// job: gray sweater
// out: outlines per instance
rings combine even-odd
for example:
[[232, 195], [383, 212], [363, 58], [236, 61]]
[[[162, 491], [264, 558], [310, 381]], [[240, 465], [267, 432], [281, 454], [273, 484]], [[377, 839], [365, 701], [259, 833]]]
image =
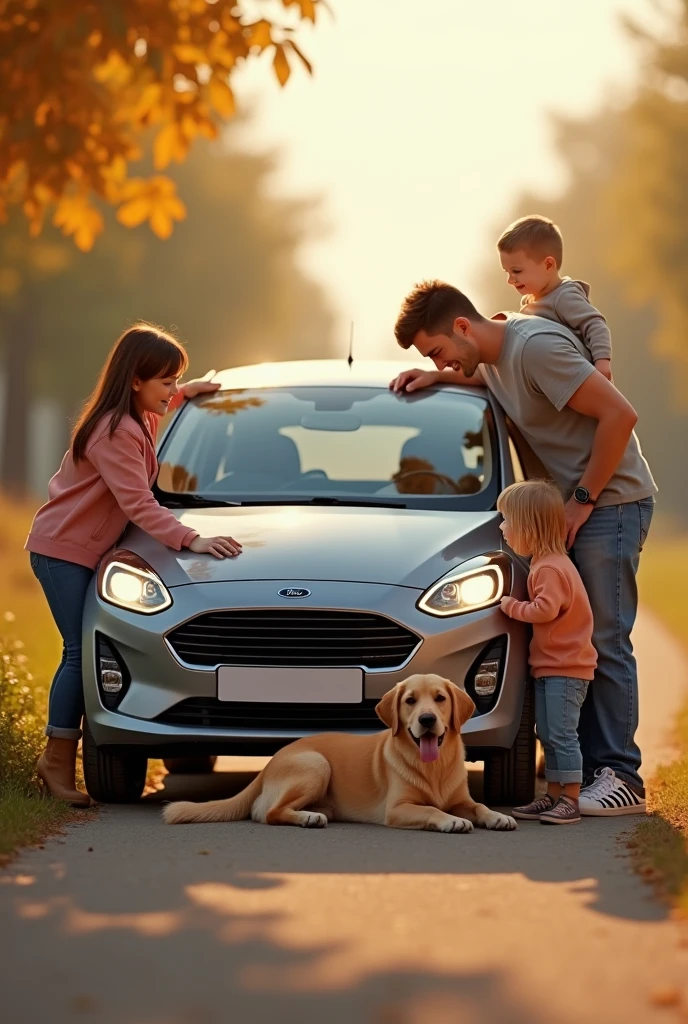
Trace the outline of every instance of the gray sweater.
[[557, 288], [538, 300], [529, 295], [523, 297], [520, 310], [522, 314], [537, 316], [563, 324], [577, 334], [590, 353], [594, 363], [601, 359], [611, 359], [611, 334], [604, 317], [589, 301], [590, 286], [585, 282], [565, 277]]

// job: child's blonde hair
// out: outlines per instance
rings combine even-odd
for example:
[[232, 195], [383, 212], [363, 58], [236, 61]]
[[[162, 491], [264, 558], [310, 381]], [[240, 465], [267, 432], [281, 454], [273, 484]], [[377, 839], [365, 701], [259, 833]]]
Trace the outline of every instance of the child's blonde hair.
[[564, 504], [560, 491], [550, 482], [543, 480], [533, 480], [513, 484], [506, 488], [498, 497], [497, 508], [508, 522], [525, 549], [536, 558], [555, 553], [565, 554], [567, 533]]

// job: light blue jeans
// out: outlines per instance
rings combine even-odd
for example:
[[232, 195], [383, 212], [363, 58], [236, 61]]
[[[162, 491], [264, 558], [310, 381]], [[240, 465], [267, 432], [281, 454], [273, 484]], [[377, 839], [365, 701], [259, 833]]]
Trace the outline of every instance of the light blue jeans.
[[598, 768], [605, 766], [612, 768], [618, 777], [631, 785], [640, 795], [644, 795], [643, 782], [639, 773], [641, 754], [635, 740], [638, 718], [638, 689], [637, 670], [630, 637], [636, 618], [638, 599], [636, 576], [641, 552], [650, 528], [654, 507], [654, 497], [642, 501], [596, 509], [579, 532], [571, 553], [587, 591], [594, 615], [593, 643], [598, 653], [598, 667], [580, 714], [579, 737], [583, 760], [583, 772], [586, 783]]
[[535, 679], [535, 710], [537, 734], [543, 746], [545, 755], [545, 776], [547, 780], [563, 784], [583, 782], [583, 761], [577, 733], [581, 707], [585, 699], [589, 684], [587, 681], [566, 677], [547, 677]]
[[32, 569], [43, 589], [52, 614], [63, 640], [62, 660], [54, 677], [49, 696], [49, 711], [46, 735], [64, 739], [79, 739], [81, 735], [81, 723], [84, 711], [84, 702], [82, 672], [82, 620], [86, 594], [94, 572], [78, 564], [32, 553], [30, 559]]

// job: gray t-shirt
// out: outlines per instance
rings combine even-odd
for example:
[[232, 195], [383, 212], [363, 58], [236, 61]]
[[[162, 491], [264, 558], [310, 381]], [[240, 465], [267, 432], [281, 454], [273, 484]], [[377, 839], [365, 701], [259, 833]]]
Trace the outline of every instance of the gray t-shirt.
[[537, 316], [557, 322], [567, 327], [581, 339], [594, 360], [611, 359], [612, 351], [610, 331], [602, 314], [589, 301], [590, 288], [589, 284], [566, 277], [556, 289], [539, 299], [535, 299], [532, 295], [527, 295], [522, 298], [520, 312], [525, 315]]
[[[590, 458], [597, 421], [568, 408], [567, 403], [587, 378], [596, 371], [582, 342], [569, 329], [550, 320], [517, 314], [508, 318], [501, 356], [495, 364], [480, 364], [480, 372], [484, 381], [562, 491], [567, 500], [579, 483]], [[598, 507], [634, 502], [655, 494], [657, 489], [634, 432], [615, 473], [598, 499]]]

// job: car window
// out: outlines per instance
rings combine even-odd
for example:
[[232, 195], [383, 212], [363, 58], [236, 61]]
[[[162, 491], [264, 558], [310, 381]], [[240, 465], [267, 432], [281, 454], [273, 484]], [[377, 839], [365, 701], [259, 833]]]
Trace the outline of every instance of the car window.
[[490, 406], [482, 396], [442, 391], [399, 397], [386, 389], [353, 387], [303, 387], [214, 393], [189, 403], [171, 427], [162, 448], [158, 488], [172, 494], [191, 493], [233, 500], [284, 497], [342, 497], [398, 500], [403, 495], [405, 504], [441, 506], [482, 495], [471, 507], [491, 507], [497, 480], [494, 434]]

